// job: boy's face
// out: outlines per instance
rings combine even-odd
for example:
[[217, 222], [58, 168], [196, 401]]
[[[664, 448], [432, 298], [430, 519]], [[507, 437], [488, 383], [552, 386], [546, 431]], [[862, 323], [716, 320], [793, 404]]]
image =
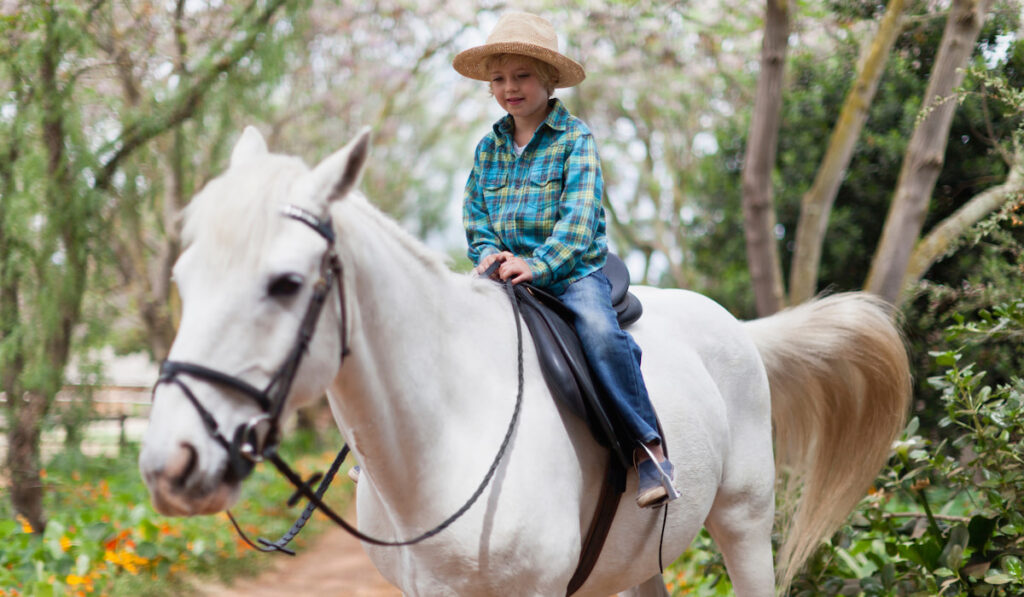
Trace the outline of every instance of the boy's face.
[[492, 93], [501, 107], [517, 119], [525, 118], [531, 121], [541, 115], [540, 120], [546, 117], [547, 103], [549, 96], [547, 89], [542, 85], [533, 66], [528, 60], [513, 57], [500, 64], [493, 65], [490, 70], [490, 83]]

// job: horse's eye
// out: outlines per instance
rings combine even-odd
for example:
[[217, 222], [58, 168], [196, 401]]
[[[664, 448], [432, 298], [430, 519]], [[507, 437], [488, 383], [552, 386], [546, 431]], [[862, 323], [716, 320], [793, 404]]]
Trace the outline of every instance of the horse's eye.
[[276, 277], [270, 283], [268, 287], [268, 294], [272, 297], [286, 297], [295, 295], [301, 289], [303, 282], [302, 276], [295, 274], [285, 274]]

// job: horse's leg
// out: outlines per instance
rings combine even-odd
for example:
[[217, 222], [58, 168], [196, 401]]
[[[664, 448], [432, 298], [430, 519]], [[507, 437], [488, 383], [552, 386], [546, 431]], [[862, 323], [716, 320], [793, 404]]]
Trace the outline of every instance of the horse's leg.
[[771, 539], [771, 534], [774, 518], [774, 495], [770, 488], [766, 490], [762, 487], [749, 493], [720, 492], [710, 513], [705, 526], [721, 551], [736, 597], [772, 597], [775, 592], [775, 585]]
[[665, 583], [661, 574], [657, 574], [641, 584], [626, 591], [619, 594], [619, 597], [670, 597], [666, 588]]

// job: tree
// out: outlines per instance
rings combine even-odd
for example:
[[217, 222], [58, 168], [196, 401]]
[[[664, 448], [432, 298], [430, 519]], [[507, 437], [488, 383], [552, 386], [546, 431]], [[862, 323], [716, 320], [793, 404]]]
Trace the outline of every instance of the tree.
[[2, 125], [8, 133], [2, 152], [9, 160], [4, 164], [0, 217], [0, 298], [0, 364], [6, 396], [8, 445], [7, 464], [11, 474], [11, 498], [14, 509], [26, 518], [35, 532], [41, 533], [45, 525], [40, 475], [40, 429], [63, 382], [63, 370], [75, 345], [86, 290], [105, 252], [106, 198], [117, 193], [130, 178], [123, 176], [130, 157], [161, 135], [185, 123], [221, 77], [251, 53], [256, 41], [269, 29], [275, 14], [287, 3], [283, 0], [251, 3], [236, 13], [235, 28], [225, 32], [197, 66], [195, 79], [166, 98], [137, 111], [118, 104], [113, 111], [124, 115], [116, 129], [107, 118], [88, 121], [87, 109], [96, 107], [88, 79], [103, 63], [95, 58], [96, 45], [87, 33], [94, 18], [106, 5], [101, 1], [84, 7], [62, 0], [19, 3], [2, 22], [1, 73], [4, 92]]
[[[813, 183], [803, 196], [790, 271], [789, 296], [791, 302], [797, 304], [808, 300], [815, 294], [822, 250], [832, 206], [869, 113], [869, 109], [885, 69], [885, 65], [902, 27], [902, 18], [907, 5], [903, 0], [891, 0], [882, 19], [857, 68], [857, 76], [847, 95]], [[755, 283], [755, 293], [761, 295], [757, 288]]]
[[782, 101], [783, 79], [789, 37], [789, 13], [788, 0], [766, 0], [765, 30], [761, 56], [761, 65], [742, 174], [742, 191], [748, 266], [750, 270], [757, 310], [760, 315], [769, 315], [781, 309], [785, 303], [782, 273], [775, 237], [776, 220], [772, 194], [771, 173], [775, 161]]
[[589, 75], [580, 87], [559, 93], [573, 112], [587, 122], [598, 141], [606, 184], [606, 209], [612, 243], [631, 262], [644, 264], [639, 282], [702, 289], [709, 277], [694, 251], [695, 242], [701, 238], [709, 209], [717, 211], [718, 205], [707, 206], [700, 195], [701, 177], [698, 167], [705, 155], [717, 151], [708, 141], [713, 138], [713, 131], [738, 116], [734, 107], [748, 105], [752, 99], [749, 57], [755, 51], [761, 17], [746, 3], [723, 2], [711, 13], [691, 4], [647, 1], [629, 3], [597, 3], [586, 10], [573, 9], [555, 13], [558, 28], [565, 33], [569, 54], [582, 59]]
[[[950, 10], [929, 81], [923, 115], [903, 158], [903, 168], [879, 245], [864, 287], [896, 302], [902, 289], [917, 280], [948, 246], [948, 240], [999, 204], [995, 197], [1005, 197], [1017, 188], [1018, 179], [1010, 178], [1000, 192], [988, 193], [936, 231], [935, 235], [918, 246], [911, 271], [910, 257], [924, 224], [928, 201], [942, 166], [942, 158], [956, 105], [955, 91], [962, 81], [965, 68], [976, 49], [975, 44], [991, 2], [956, 2]], [[883, 73], [883, 68], [901, 30], [905, 2], [888, 2], [885, 15], [865, 48], [858, 66], [857, 77], [848, 90], [842, 109], [831, 131], [828, 149], [821, 159], [814, 182], [803, 196], [790, 268], [789, 298], [792, 303], [807, 300], [817, 291], [823, 245], [834, 202], [846, 173]], [[756, 281], [764, 276], [765, 251], [753, 249], [748, 240], [749, 265], [760, 314], [768, 313], [762, 306], [774, 304], [776, 291]], [[881, 281], [886, 275], [891, 282], [884, 285]], [[763, 231], [763, 223], [753, 227]]]
[[[115, 271], [102, 280], [109, 290], [103, 294], [128, 295], [130, 311], [139, 316], [141, 331], [110, 339], [122, 351], [144, 347], [158, 361], [166, 357], [175, 333], [175, 303], [170, 271], [179, 253], [178, 222], [189, 197], [213, 175], [231, 137], [250, 119], [262, 119], [269, 96], [277, 89], [288, 65], [282, 56], [294, 51], [304, 19], [305, 2], [276, 2], [257, 14], [258, 2], [241, 11], [231, 5], [187, 9], [185, 0], [178, 0], [165, 10], [152, 5], [101, 4], [96, 8], [85, 31], [97, 49], [96, 59], [102, 61], [97, 83], [121, 101], [97, 118], [122, 120], [125, 128], [145, 114], [157, 113], [177, 96], [187, 109], [180, 121], [139, 147], [119, 163], [121, 183], [102, 185], [112, 199], [102, 217], [113, 224], [106, 250]], [[243, 43], [221, 58], [229, 31], [244, 32]]]
[[992, 0], [954, 0], [946, 21], [946, 26], [924, 98], [921, 119], [911, 138], [884, 227], [866, 283], [865, 288], [895, 302], [900, 298], [912, 250], [921, 233], [932, 191], [941, 169], [949, 131], [956, 105], [953, 101], [953, 93], [963, 80], [966, 65], [975, 48], [975, 44]]
[[[11, 503], [24, 516], [35, 531], [41, 533], [45, 522], [41, 506], [42, 486], [39, 476], [40, 423], [60, 385], [62, 365], [67, 361], [74, 327], [80, 311], [87, 267], [90, 230], [77, 225], [94, 217], [96, 201], [77, 184], [76, 151], [80, 146], [71, 132], [77, 114], [69, 99], [73, 79], [60, 70], [67, 55], [75, 55], [83, 42], [77, 30], [68, 26], [63, 7], [50, 1], [17, 14], [22, 31], [5, 30], [3, 56], [11, 61], [5, 75], [15, 100], [13, 116], [6, 125], [13, 133], [4, 154], [14, 158], [5, 166], [3, 240], [4, 255], [2, 329], [4, 388], [7, 394], [8, 448], [6, 463], [11, 476]], [[35, 232], [24, 218], [43, 215]], [[32, 317], [35, 326], [25, 326], [25, 316]]]

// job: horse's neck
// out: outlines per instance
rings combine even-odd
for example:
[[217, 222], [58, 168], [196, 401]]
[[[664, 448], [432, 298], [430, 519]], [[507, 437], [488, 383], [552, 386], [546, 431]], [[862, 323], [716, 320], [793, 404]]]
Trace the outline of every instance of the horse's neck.
[[[489, 389], [475, 387], [488, 379], [511, 399], [515, 394], [514, 330], [507, 310], [495, 309], [495, 293], [474, 291], [470, 280], [426, 261], [410, 249], [411, 240], [372, 219], [339, 235], [342, 257], [351, 286], [348, 297], [352, 320], [351, 353], [336, 378], [334, 407], [345, 434], [382, 493], [408, 491], [410, 487], [430, 487], [429, 480], [417, 479], [429, 469], [423, 462], [449, 461], [485, 438], [501, 434], [505, 416], [490, 416], [506, 410], [489, 400]], [[498, 352], [493, 346], [504, 346], [508, 354], [502, 356], [504, 371], [496, 375], [488, 364]]]

